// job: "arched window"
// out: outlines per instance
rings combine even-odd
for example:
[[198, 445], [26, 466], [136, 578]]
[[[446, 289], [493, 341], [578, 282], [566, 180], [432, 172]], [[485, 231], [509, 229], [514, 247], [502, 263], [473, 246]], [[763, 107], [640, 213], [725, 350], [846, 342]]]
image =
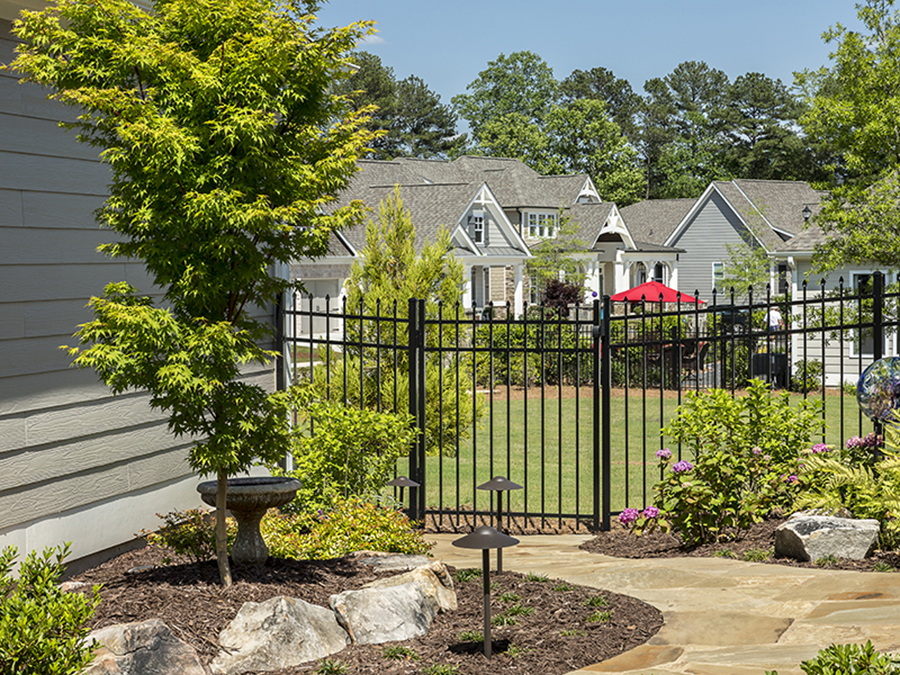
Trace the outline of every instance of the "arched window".
[[653, 280], [659, 283], [665, 284], [666, 282], [665, 274], [666, 270], [666, 266], [662, 263], [657, 263], [654, 267], [653, 276]]
[[647, 271], [645, 265], [642, 263], [637, 263], [634, 268], [633, 281], [633, 285], [639, 285], [645, 283], [647, 280]]

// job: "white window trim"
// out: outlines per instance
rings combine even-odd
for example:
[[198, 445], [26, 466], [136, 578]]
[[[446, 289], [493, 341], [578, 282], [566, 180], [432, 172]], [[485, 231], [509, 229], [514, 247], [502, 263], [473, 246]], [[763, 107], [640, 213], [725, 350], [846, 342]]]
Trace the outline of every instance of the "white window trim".
[[[885, 332], [882, 350], [883, 355], [888, 356], [897, 353], [898, 346], [896, 333]], [[849, 275], [851, 286], [851, 293], [855, 296], [858, 292], [858, 285], [857, 278], [867, 276], [871, 278], [874, 274], [876, 270], [850, 270]], [[855, 348], [859, 342], [854, 330], [853, 337], [849, 340], [848, 349], [849, 357], [854, 358], [874, 358], [874, 351], [868, 352], [860, 352]], [[884, 283], [886, 287], [892, 283], [892, 274], [885, 274], [885, 278]]]
[[556, 239], [558, 226], [557, 217], [557, 213], [535, 212], [526, 212], [526, 220], [528, 237], [534, 239]]

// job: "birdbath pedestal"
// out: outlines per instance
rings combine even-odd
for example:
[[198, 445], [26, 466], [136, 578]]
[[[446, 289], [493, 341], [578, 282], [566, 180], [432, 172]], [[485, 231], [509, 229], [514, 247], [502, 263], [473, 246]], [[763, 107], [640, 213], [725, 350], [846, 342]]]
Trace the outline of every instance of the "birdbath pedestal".
[[[261, 535], [260, 526], [261, 519], [269, 508], [278, 507], [291, 501], [302, 484], [298, 480], [287, 477], [254, 477], [250, 478], [236, 478], [227, 480], [226, 507], [238, 522], [238, 531], [232, 548], [231, 557], [238, 564], [264, 564], [268, 557], [268, 549]], [[197, 490], [205, 504], [216, 506], [217, 481], [206, 481], [198, 485]]]

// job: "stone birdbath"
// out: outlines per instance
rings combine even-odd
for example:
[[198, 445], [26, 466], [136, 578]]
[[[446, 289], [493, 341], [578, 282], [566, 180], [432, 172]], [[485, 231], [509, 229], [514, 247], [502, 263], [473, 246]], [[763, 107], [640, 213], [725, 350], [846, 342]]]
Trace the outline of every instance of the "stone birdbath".
[[[229, 479], [227, 483], [226, 507], [234, 516], [238, 524], [238, 532], [232, 548], [231, 557], [238, 564], [262, 564], [268, 559], [268, 550], [260, 531], [260, 521], [268, 509], [281, 506], [291, 501], [302, 484], [298, 480], [287, 477], [253, 477]], [[198, 485], [197, 490], [205, 504], [216, 506], [217, 481], [206, 481]]]

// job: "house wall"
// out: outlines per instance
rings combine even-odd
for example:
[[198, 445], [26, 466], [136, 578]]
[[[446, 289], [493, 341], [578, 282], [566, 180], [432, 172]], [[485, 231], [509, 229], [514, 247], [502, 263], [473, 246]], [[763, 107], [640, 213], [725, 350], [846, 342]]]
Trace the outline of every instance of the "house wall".
[[[686, 251], [679, 256], [678, 267], [678, 290], [691, 295], [698, 289], [700, 299], [708, 302], [712, 300], [713, 278], [712, 266], [714, 262], [726, 262], [729, 256], [725, 246], [742, 243], [740, 234], [745, 228], [738, 218], [726, 206], [725, 202], [717, 192], [713, 192], [709, 198], [678, 238], [668, 244]], [[716, 304], [723, 304], [723, 298], [717, 297]]]
[[[843, 383], [856, 383], [863, 370], [873, 362], [873, 354], [860, 346], [852, 332], [845, 332], [842, 340], [830, 333], [823, 336], [814, 334], [807, 336], [805, 346], [807, 357], [824, 363], [826, 386], [839, 386]], [[812, 272], [811, 260], [796, 260], [793, 274], [792, 297], [803, 298], [802, 282], [807, 281], [806, 298], [819, 297], [823, 276]], [[853, 283], [854, 273], [873, 273], [877, 268], [868, 266], [853, 266], [833, 271], [824, 276], [826, 293], [840, 289], [842, 276], [844, 281], [843, 286], [845, 294], [855, 294]], [[900, 342], [896, 333], [886, 329], [882, 353], [884, 357], [900, 355]], [[794, 365], [802, 358], [804, 346], [802, 334], [793, 337], [792, 350], [792, 361]], [[885, 285], [895, 283], [898, 274], [892, 272], [885, 272]], [[854, 303], [847, 301], [847, 322], [855, 311]], [[802, 324], [803, 314], [798, 310], [793, 322]]]
[[[21, 552], [73, 541], [72, 560], [115, 548], [133, 539], [135, 532], [158, 525], [155, 513], [200, 505], [195, 489], [198, 480], [187, 465], [189, 439], [176, 439], [167, 432], [165, 418], [149, 408], [147, 395], [132, 392], [113, 397], [93, 372], [75, 369], [59, 345], [72, 345], [75, 326], [92, 318], [85, 306], [90, 296], [99, 294], [108, 282], [127, 280], [143, 292], [157, 295], [140, 263], [107, 259], [95, 251], [98, 244], [111, 240], [110, 232], [100, 230], [91, 213], [102, 204], [110, 176], [93, 147], [75, 142], [75, 134], [58, 128], [56, 120], [73, 118], [73, 112], [45, 99], [46, 92], [35, 85], [21, 85], [12, 73], [0, 72], [0, 263], [0, 549], [14, 544]], [[9, 63], [14, 56], [9, 21], [0, 17], [0, 63]], [[271, 387], [275, 378], [271, 368], [258, 367], [247, 371], [247, 378]]]

